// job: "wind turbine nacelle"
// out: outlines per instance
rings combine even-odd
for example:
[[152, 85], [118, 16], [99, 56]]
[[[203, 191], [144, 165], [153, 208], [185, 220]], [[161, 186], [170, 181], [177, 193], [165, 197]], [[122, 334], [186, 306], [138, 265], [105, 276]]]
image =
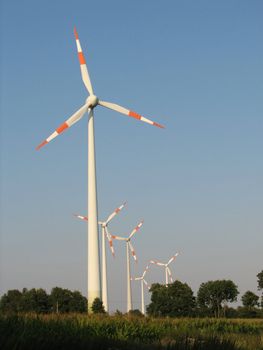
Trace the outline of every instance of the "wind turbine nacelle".
[[97, 106], [98, 104], [98, 100], [97, 96], [93, 95], [91, 95], [87, 98], [86, 103], [87, 103], [89, 108], [93, 108]]

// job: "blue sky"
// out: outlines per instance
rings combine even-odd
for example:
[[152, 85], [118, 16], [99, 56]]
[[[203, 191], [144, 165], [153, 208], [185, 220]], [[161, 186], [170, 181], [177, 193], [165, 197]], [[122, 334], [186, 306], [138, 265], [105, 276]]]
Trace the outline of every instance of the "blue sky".
[[[136, 121], [105, 109], [97, 108], [95, 117], [99, 207], [99, 217], [103, 218], [124, 201], [128, 201], [127, 208], [112, 222], [111, 231], [120, 235], [130, 231], [144, 217], [144, 226], [133, 242], [140, 262], [131, 265], [133, 274], [140, 274], [150, 259], [168, 260], [177, 250], [182, 253], [171, 267], [174, 277], [186, 282], [196, 291], [201, 283], [211, 279], [230, 278], [238, 285], [241, 294], [249, 289], [256, 292], [256, 274], [263, 269], [262, 252], [263, 163], [262, 159], [263, 105], [263, 92], [262, 1], [112, 1], [40, 2], [26, 0], [21, 2], [3, 1], [1, 11], [1, 236], [0, 294], [11, 288], [40, 287], [50, 290], [54, 285], [86, 292], [86, 226], [72, 217], [73, 212], [85, 213], [87, 198], [87, 123], [86, 117], [39, 152], [34, 151], [36, 146], [84, 103], [86, 92], [81, 79], [73, 32], [73, 26], [77, 28], [95, 92], [103, 99], [121, 104], [165, 125], [164, 131]], [[112, 309], [125, 309], [126, 297], [126, 277], [124, 247], [116, 241], [116, 259], [109, 258], [109, 298]], [[164, 280], [162, 271], [152, 268], [147, 279], [150, 283]], [[139, 306], [139, 285], [133, 286], [135, 308]]]

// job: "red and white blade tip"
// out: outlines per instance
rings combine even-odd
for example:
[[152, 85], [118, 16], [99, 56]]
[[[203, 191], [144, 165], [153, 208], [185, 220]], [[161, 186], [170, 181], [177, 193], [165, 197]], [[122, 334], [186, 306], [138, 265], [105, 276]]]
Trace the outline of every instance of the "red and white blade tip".
[[122, 205], [115, 209], [113, 213], [111, 214], [110, 214], [105, 223], [107, 224], [121, 211], [124, 207], [126, 203], [126, 202], [122, 204]]
[[46, 141], [45, 139], [43, 142], [36, 147], [36, 150], [38, 150], [48, 143], [47, 139]]
[[137, 257], [134, 249], [130, 241], [129, 240], [128, 244], [130, 248], [132, 255], [135, 261], [137, 262]]
[[160, 128], [164, 128], [164, 126], [158, 123], [148, 119], [137, 113], [131, 110], [130, 110], [128, 114], [128, 116], [132, 117], [136, 119], [140, 120], [152, 125]]
[[74, 216], [82, 220], [88, 221], [88, 217], [86, 216], [82, 216], [77, 214], [73, 214]]
[[137, 261], [137, 257], [135, 252], [136, 251], [132, 250], [132, 254], [135, 260], [136, 261]]
[[128, 240], [126, 238], [114, 235], [111, 235], [112, 240], [113, 239], [125, 241]]
[[74, 29], [74, 34], [77, 41], [79, 39], [78, 34], [75, 26]]
[[123, 114], [133, 118], [149, 124], [160, 128], [164, 128], [164, 126], [151, 120], [146, 118], [139, 114], [133, 111], [123, 107], [114, 103], [104, 101], [100, 100], [99, 103], [100, 105]]
[[38, 150], [42, 147], [48, 143], [60, 134], [73, 125], [79, 120], [82, 118], [88, 107], [88, 106], [89, 105], [85, 104], [69, 118], [62, 124], [47, 138], [39, 145], [36, 148], [36, 150]]
[[125, 201], [121, 206], [115, 209], [115, 213], [117, 213], [121, 210], [122, 210], [124, 206], [125, 206], [127, 202]]
[[65, 122], [59, 126], [55, 131], [53, 134], [52, 134], [40, 144], [36, 147], [36, 150], [38, 150], [48, 143], [54, 138], [60, 134], [70, 126], [67, 122]]
[[141, 220], [139, 224], [137, 225], [135, 229], [137, 230], [143, 225], [144, 221], [145, 220]]
[[113, 245], [112, 239], [107, 236], [110, 248], [112, 254], [115, 258], [115, 253]]
[[140, 229], [144, 222], [144, 220], [141, 220], [139, 224], [135, 227], [134, 231], [136, 232]]
[[180, 253], [176, 253], [168, 262], [167, 265], [168, 265], [173, 261], [174, 261], [179, 254]]

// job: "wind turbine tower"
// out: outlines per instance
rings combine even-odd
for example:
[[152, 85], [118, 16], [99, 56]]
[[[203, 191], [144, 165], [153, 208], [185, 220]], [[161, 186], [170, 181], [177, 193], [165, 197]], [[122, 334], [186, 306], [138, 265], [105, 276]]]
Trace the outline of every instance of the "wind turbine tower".
[[141, 287], [141, 311], [144, 316], [145, 314], [145, 310], [144, 293], [144, 284], [148, 289], [149, 290], [150, 288], [146, 280], [145, 281], [145, 276], [149, 268], [149, 264], [145, 269], [141, 277], [131, 278], [131, 280], [138, 281], [140, 281]]
[[143, 221], [141, 221], [130, 234], [127, 238], [122, 237], [114, 235], [111, 235], [112, 238], [118, 240], [125, 241], [126, 245], [126, 251], [127, 271], [127, 312], [128, 312], [133, 309], [132, 308], [132, 303], [131, 284], [130, 265], [130, 251], [135, 261], [137, 262], [137, 259], [135, 251], [130, 241], [133, 236], [140, 228], [143, 224]]

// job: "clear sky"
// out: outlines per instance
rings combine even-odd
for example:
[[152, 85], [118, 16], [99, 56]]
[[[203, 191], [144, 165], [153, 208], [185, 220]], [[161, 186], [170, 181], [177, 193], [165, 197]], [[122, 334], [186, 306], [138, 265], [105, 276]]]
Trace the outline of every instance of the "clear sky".
[[[102, 220], [117, 206], [127, 199], [128, 205], [111, 224], [111, 232], [121, 235], [129, 232], [143, 217], [144, 225], [133, 242], [138, 256], [138, 265], [132, 264], [132, 275], [140, 274], [150, 259], [168, 260], [178, 250], [181, 254], [171, 268], [174, 277], [188, 283], [196, 291], [201, 283], [213, 279], [232, 279], [238, 286], [242, 295], [247, 289], [257, 292], [256, 274], [263, 269], [263, 156], [263, 44], [263, 2], [235, 0], [209, 1], [32, 1], [3, 1], [1, 7], [1, 226], [0, 295], [12, 288], [41, 287], [49, 290], [55, 286], [79, 290], [86, 295], [86, 225], [73, 218], [72, 213], [86, 214], [87, 197], [87, 121], [86, 117], [39, 152], [34, 148], [84, 103], [87, 93], [81, 79], [73, 31], [73, 26], [77, 28], [96, 94], [103, 99], [121, 104], [166, 125], [164, 131], [102, 108], [97, 108], [95, 117], [99, 207], [99, 216]], [[116, 259], [109, 257], [109, 300], [111, 309], [125, 310], [126, 296], [126, 276], [124, 246], [115, 241]], [[164, 281], [164, 272], [153, 266], [147, 277], [148, 283]], [[139, 307], [139, 285], [133, 285], [134, 306]]]

